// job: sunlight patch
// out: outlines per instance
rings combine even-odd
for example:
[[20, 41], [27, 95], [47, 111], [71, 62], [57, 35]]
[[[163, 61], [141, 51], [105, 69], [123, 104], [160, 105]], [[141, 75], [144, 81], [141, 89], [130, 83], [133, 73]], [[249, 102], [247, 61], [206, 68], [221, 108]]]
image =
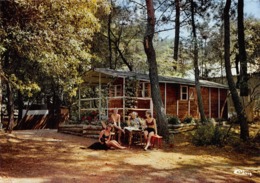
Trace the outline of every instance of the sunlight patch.
[[23, 141], [16, 139], [15, 139], [8, 139], [8, 142], [15, 143], [19, 143]]
[[45, 138], [45, 141], [52, 142], [59, 142], [63, 141], [63, 140], [51, 138]]
[[157, 177], [164, 177], [162, 178], [167, 177], [172, 175], [172, 172], [166, 171], [168, 172], [164, 171], [159, 171], [161, 172], [151, 172], [149, 175]]
[[[160, 153], [160, 155], [157, 153], [150, 153], [148, 154], [144, 154], [137, 157], [136, 156], [134, 157], [126, 158], [124, 161], [125, 163], [133, 165], [140, 165], [153, 167], [155, 169], [167, 169], [178, 168], [182, 165], [177, 164], [176, 161], [176, 157], [180, 156], [176, 153], [177, 154], [171, 153], [172, 154], [166, 153]], [[169, 162], [167, 163], [161, 163], [163, 162]]]
[[106, 166], [104, 166], [100, 168], [99, 171], [104, 172], [114, 171], [114, 168], [112, 167]]
[[42, 183], [51, 182], [51, 179], [47, 178], [0, 178], [0, 182], [13, 183]]
[[88, 158], [101, 158], [101, 156], [100, 152], [96, 151], [91, 151], [93, 152], [88, 152], [84, 153], [86, 154]]

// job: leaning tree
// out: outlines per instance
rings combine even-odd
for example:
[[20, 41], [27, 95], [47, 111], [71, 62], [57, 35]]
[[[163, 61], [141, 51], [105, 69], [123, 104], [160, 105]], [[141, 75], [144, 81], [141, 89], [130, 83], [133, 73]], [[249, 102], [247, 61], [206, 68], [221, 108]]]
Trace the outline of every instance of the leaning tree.
[[155, 50], [153, 44], [153, 40], [155, 29], [155, 25], [156, 21], [154, 8], [153, 4], [153, 0], [146, 0], [147, 12], [147, 25], [143, 43], [144, 45], [144, 49], [147, 56], [147, 59], [149, 67], [149, 74], [151, 86], [151, 93], [157, 119], [158, 119], [158, 133], [162, 135], [167, 139], [169, 134], [168, 129], [168, 124], [165, 110], [160, 93], [158, 74], [156, 55]]

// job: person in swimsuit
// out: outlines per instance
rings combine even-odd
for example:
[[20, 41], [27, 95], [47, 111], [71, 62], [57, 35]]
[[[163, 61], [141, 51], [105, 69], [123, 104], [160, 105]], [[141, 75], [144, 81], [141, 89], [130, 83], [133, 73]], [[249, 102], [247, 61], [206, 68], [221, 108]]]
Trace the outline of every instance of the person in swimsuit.
[[145, 146], [144, 150], [147, 150], [148, 148], [151, 144], [151, 138], [152, 136], [157, 134], [157, 129], [156, 120], [151, 116], [151, 112], [150, 111], [146, 111], [146, 118], [145, 122], [146, 124], [146, 128], [144, 130], [144, 137], [147, 142], [146, 146]]
[[111, 138], [111, 133], [112, 125], [110, 124], [108, 124], [105, 129], [100, 132], [99, 138], [99, 142], [103, 145], [104, 145], [109, 148], [112, 147], [119, 149], [124, 149], [127, 147], [122, 146], [115, 140], [110, 140]]
[[110, 117], [110, 121], [118, 134], [118, 141], [121, 145], [121, 137], [122, 131], [124, 134], [124, 130], [121, 128], [120, 121], [121, 117], [119, 113], [118, 115], [118, 110], [116, 107], [113, 111], [113, 112]]

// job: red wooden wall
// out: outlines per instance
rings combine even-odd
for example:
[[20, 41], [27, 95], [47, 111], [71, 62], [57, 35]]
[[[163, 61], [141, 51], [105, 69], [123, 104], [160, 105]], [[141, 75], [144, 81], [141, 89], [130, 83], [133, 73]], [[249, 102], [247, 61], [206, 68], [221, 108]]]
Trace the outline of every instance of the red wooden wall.
[[[166, 102], [166, 114], [170, 116], [176, 116], [182, 119], [188, 116], [192, 116], [199, 119], [199, 112], [197, 102], [197, 96], [196, 91], [194, 86], [188, 86], [189, 96], [189, 100], [180, 100], [180, 89], [181, 85], [177, 84], [167, 83], [166, 86], [166, 93], [165, 90], [165, 83], [160, 83], [160, 90], [162, 98], [163, 104]], [[225, 89], [209, 88], [205, 87], [201, 87], [202, 96], [205, 114], [206, 114], [207, 118], [219, 118], [221, 111], [223, 105], [224, 107], [223, 114], [222, 118], [227, 118], [227, 112], [228, 114], [227, 106], [225, 102], [227, 94], [227, 90]], [[109, 108], [123, 108], [123, 99], [111, 99], [109, 102]], [[137, 107], [139, 109], [143, 108], [147, 108], [150, 106], [150, 102], [145, 100], [138, 100]], [[115, 81], [115, 84], [119, 84], [123, 85], [123, 79], [120, 78]], [[144, 111], [140, 111], [136, 110], [140, 117], [144, 117]], [[165, 99], [166, 96], [166, 101]]]

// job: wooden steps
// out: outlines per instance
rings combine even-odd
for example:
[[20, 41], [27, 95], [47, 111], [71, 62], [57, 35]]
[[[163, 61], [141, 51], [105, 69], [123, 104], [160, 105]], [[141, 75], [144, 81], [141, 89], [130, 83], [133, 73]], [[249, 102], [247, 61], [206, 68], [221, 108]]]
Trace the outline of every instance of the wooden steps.
[[[60, 125], [58, 128], [58, 132], [74, 135], [81, 136], [89, 138], [98, 138], [100, 131], [104, 128], [100, 125], [90, 125], [76, 124], [78, 125], [73, 124], [69, 125]], [[197, 126], [196, 124], [183, 124], [173, 125], [169, 124], [168, 126], [170, 135], [171, 134], [175, 134], [189, 131], [193, 130], [198, 127]]]
[[75, 135], [82, 136], [90, 138], [98, 138], [99, 136], [100, 131], [103, 129], [101, 125], [87, 125], [80, 124], [76, 125], [60, 125], [58, 128], [58, 132], [69, 134]]

